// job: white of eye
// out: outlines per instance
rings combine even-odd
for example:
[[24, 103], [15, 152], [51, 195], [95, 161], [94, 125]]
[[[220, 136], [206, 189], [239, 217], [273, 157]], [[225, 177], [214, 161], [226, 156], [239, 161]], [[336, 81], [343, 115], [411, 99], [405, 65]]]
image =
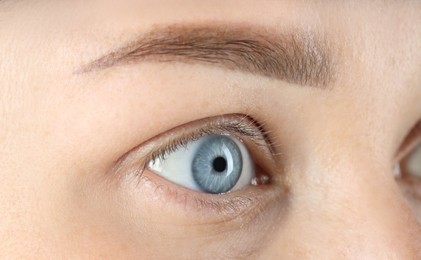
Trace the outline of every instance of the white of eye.
[[254, 163], [247, 149], [244, 144], [235, 138], [225, 135], [210, 135], [191, 142], [175, 151], [165, 155], [165, 159], [158, 158], [149, 162], [148, 167], [151, 171], [161, 176], [174, 183], [190, 189], [202, 192], [217, 194], [238, 190], [246, 187], [251, 184], [255, 176], [255, 170]]

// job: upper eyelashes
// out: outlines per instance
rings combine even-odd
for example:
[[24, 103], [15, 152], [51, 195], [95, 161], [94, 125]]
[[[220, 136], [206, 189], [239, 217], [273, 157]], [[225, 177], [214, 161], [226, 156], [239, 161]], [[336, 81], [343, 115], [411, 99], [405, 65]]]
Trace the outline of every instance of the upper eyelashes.
[[246, 142], [247, 140], [257, 147], [267, 156], [274, 160], [275, 154], [275, 149], [265, 129], [251, 117], [243, 115], [233, 114], [235, 115], [229, 115], [211, 118], [202, 119], [185, 125], [180, 126], [160, 136], [163, 144], [159, 145], [153, 145], [154, 147], [149, 154], [149, 160], [153, 160], [161, 157], [161, 159], [165, 158], [168, 154], [175, 151], [179, 148], [186, 145], [190, 142], [195, 141], [205, 136], [218, 135], [230, 135]]

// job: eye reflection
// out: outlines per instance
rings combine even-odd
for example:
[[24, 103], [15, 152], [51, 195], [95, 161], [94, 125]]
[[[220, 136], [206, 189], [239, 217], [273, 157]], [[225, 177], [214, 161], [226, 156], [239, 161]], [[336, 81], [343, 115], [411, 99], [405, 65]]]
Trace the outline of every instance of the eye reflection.
[[184, 146], [179, 147], [170, 152], [151, 161], [148, 165], [149, 169], [155, 173], [175, 183], [187, 188], [198, 191], [213, 194], [220, 194], [244, 188], [251, 184], [255, 176], [255, 167], [247, 148], [240, 141], [233, 137], [226, 135], [211, 135], [202, 137], [195, 141], [191, 141]]

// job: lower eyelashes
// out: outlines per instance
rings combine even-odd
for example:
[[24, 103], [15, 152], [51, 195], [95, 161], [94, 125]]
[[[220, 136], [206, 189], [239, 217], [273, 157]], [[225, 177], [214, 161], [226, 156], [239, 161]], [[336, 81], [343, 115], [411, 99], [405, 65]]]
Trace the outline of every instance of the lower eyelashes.
[[249, 190], [247, 193], [243, 194], [228, 193], [220, 196], [209, 196], [209, 194], [203, 193], [192, 192], [182, 187], [178, 188], [160, 176], [146, 170], [140, 178], [138, 187], [142, 193], [150, 193], [150, 197], [154, 198], [155, 206], [162, 209], [161, 212], [162, 213], [169, 208], [168, 216], [175, 215], [201, 216], [205, 217], [204, 221], [217, 222], [221, 220], [228, 221], [234, 219], [239, 215], [252, 217], [254, 211], [259, 212], [255, 209], [265, 206], [269, 201], [275, 200], [265, 192], [260, 186], [253, 190]]

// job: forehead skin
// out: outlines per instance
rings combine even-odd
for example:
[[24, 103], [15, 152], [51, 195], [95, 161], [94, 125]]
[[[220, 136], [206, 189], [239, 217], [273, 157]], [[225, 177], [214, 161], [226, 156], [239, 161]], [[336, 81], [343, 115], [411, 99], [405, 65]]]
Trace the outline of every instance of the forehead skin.
[[[238, 257], [248, 254], [261, 259], [298, 258], [378, 258], [405, 259], [418, 258], [421, 233], [420, 227], [406, 205], [390, 174], [394, 157], [404, 137], [421, 116], [421, 1], [199, 1], [131, 1], [127, 0], [60, 3], [0, 3], [0, 91], [0, 206], [0, 257], [37, 255], [47, 258], [64, 256], [72, 258], [168, 258], [176, 256], [193, 259], [205, 256]], [[216, 224], [196, 227], [178, 215], [172, 219], [153, 208], [145, 197], [113, 187], [103, 176], [122, 155], [153, 137], [177, 126], [203, 118], [233, 113], [249, 114], [263, 121], [283, 150], [283, 172], [293, 195], [287, 211], [281, 204], [274, 205], [249, 226]], [[258, 27], [276, 33], [303, 31], [325, 40], [335, 74], [334, 84], [326, 89], [310, 88], [282, 80], [203, 64], [179, 62], [136, 62], [83, 74], [77, 73], [79, 69], [158, 27], [210, 25], [234, 27]]]

